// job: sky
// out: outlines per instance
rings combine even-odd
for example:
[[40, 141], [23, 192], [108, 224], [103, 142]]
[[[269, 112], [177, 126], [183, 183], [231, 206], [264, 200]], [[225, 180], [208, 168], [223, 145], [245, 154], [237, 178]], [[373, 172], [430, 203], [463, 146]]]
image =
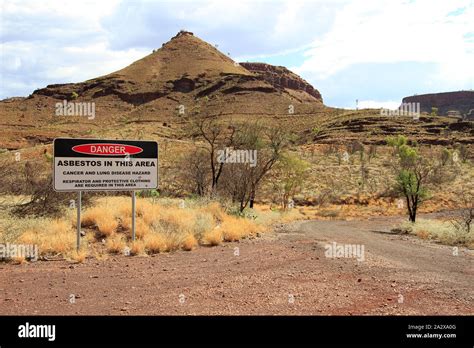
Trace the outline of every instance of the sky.
[[366, 107], [397, 108], [403, 97], [418, 94], [474, 89], [474, 0], [271, 0], [200, 0], [152, 1], [102, 0], [98, 1], [80, 0], [71, 1], [53, 0], [0, 0], [0, 99], [16, 96], [26, 96], [48, 84], [78, 82], [116, 71], [149, 54], [182, 29], [190, 31], [202, 39], [213, 44], [236, 61], [256, 61], [285, 66], [301, 76], [321, 92], [326, 105], [345, 108]]

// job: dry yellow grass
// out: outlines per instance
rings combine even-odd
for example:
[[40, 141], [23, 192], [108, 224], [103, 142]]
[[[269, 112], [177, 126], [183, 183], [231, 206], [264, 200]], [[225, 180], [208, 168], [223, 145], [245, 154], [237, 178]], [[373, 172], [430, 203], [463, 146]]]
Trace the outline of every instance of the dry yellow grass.
[[139, 240], [134, 240], [130, 245], [130, 254], [135, 256], [138, 255], [143, 255], [145, 252], [145, 244], [144, 242]]
[[14, 264], [19, 264], [17, 265], [27, 263], [26, 258], [23, 256], [16, 256], [11, 258], [11, 262]]
[[164, 238], [166, 243], [167, 251], [173, 251], [178, 250], [181, 248], [184, 236], [183, 234], [179, 233], [173, 233], [167, 232], [169, 233], [163, 233]]
[[42, 255], [54, 253], [59, 254], [65, 254], [69, 251], [74, 249], [76, 244], [76, 239], [74, 231], [71, 225], [67, 221], [61, 220], [48, 220], [44, 224], [36, 226], [26, 231], [19, 237], [18, 242], [25, 244], [34, 244], [38, 246], [39, 255]]
[[168, 249], [164, 236], [158, 233], [150, 233], [145, 236], [143, 240], [145, 244], [145, 248], [148, 253], [153, 254], [154, 254], [167, 251]]
[[158, 221], [160, 217], [160, 213], [163, 208], [160, 205], [156, 204], [149, 204], [142, 212], [141, 217], [145, 223], [149, 224], [147, 225], [152, 225]]
[[422, 239], [429, 239], [430, 235], [430, 233], [428, 231], [424, 230], [418, 230], [416, 233], [417, 236]]
[[112, 234], [114, 235], [108, 237], [106, 241], [106, 247], [108, 252], [111, 253], [115, 254], [122, 253], [124, 250], [126, 246], [125, 240], [124, 240], [123, 236], [122, 236], [118, 234]]
[[132, 218], [129, 216], [122, 216], [118, 219], [120, 220], [120, 225], [124, 231], [131, 231], [132, 227]]
[[291, 209], [282, 213], [281, 214], [278, 219], [280, 222], [284, 222], [285, 223], [294, 221], [302, 219], [306, 218], [305, 217], [300, 210], [295, 209]]
[[416, 223], [407, 222], [401, 223], [401, 228], [406, 230], [422, 239], [429, 239], [438, 241], [443, 244], [452, 245], [465, 245], [469, 247], [474, 243], [474, 232], [467, 233], [467, 231], [458, 230], [448, 221], [421, 219], [417, 219]]
[[83, 237], [85, 242], [88, 243], [94, 243], [96, 240], [95, 234], [91, 232], [87, 232], [85, 236], [86, 237]]
[[119, 224], [116, 218], [113, 210], [109, 209], [103, 205], [99, 205], [89, 209], [85, 211], [81, 223], [82, 226], [87, 227], [97, 226], [98, 232], [100, 236], [106, 237], [112, 235], [117, 229]]
[[223, 234], [221, 229], [219, 225], [217, 227], [210, 231], [208, 231], [203, 235], [202, 239], [202, 243], [205, 245], [214, 246], [219, 245], [222, 243], [223, 239]]
[[137, 216], [142, 217], [148, 213], [153, 207], [157, 207], [147, 200], [143, 199], [139, 199], [136, 203], [136, 212]]
[[194, 235], [192, 234], [188, 234], [183, 238], [182, 245], [182, 249], [188, 251], [190, 251], [197, 247], [198, 243], [198, 242]]
[[144, 238], [145, 236], [151, 232], [150, 226], [141, 218], [137, 218], [136, 220], [136, 224], [135, 229], [136, 237], [140, 239]]
[[162, 208], [160, 212], [158, 217], [155, 218], [154, 224], [155, 228], [159, 229], [164, 232], [176, 232], [187, 233], [193, 230], [196, 218], [196, 212], [190, 209], [182, 209], [174, 207], [168, 207], [166, 208]]
[[[272, 215], [271, 218], [259, 222], [226, 214], [223, 208], [216, 202], [207, 203], [195, 202], [182, 208], [174, 204], [172, 200], [153, 202], [146, 199], [137, 199], [136, 236], [138, 240], [129, 244], [131, 255], [162, 253], [177, 250], [193, 250], [200, 244], [209, 246], [218, 245], [224, 242], [237, 241], [262, 231], [266, 225], [277, 220], [275, 212], [262, 212], [259, 216]], [[87, 209], [84, 213], [81, 225], [85, 228], [86, 234], [82, 239], [82, 248], [79, 253], [75, 252], [76, 247], [75, 218], [69, 211], [65, 212], [64, 218], [59, 220], [43, 219], [29, 219], [17, 224], [20, 232], [17, 236], [11, 233], [9, 238], [16, 242], [26, 244], [37, 244], [40, 255], [62, 255], [77, 262], [83, 262], [89, 253], [95, 257], [102, 257], [104, 249], [111, 254], [123, 253], [131, 236], [131, 203], [128, 197], [103, 197], [96, 200], [96, 206]], [[98, 235], [105, 240], [105, 248], [100, 245], [97, 239]]]
[[[122, 217], [126, 216], [131, 217], [132, 213], [132, 207], [131, 198], [125, 197], [109, 197], [108, 201], [109, 205], [112, 205], [117, 215]], [[142, 199], [136, 199], [136, 216], [140, 217], [144, 216], [147, 211], [149, 210], [152, 205], [152, 203], [146, 200]]]
[[226, 216], [228, 216], [224, 211], [221, 206], [218, 202], [212, 202], [200, 209], [204, 212], [210, 213], [217, 223], [219, 223], [224, 220]]
[[217, 221], [213, 218], [212, 214], [208, 212], [201, 211], [196, 214], [196, 215], [193, 227], [193, 234], [199, 239], [207, 232], [211, 231], [216, 227]]
[[231, 222], [224, 222], [222, 225], [222, 230], [223, 239], [224, 241], [229, 242], [237, 241], [243, 238], [245, 234], [245, 230], [243, 229], [239, 226], [238, 225]]
[[258, 226], [253, 222], [249, 220], [243, 218], [239, 218], [230, 216], [226, 216], [223, 221], [221, 228], [222, 233], [224, 241], [230, 242], [239, 240], [247, 237], [253, 235], [262, 230], [262, 228]]
[[86, 227], [90, 227], [96, 224], [100, 217], [104, 212], [102, 207], [100, 206], [96, 206], [86, 210], [83, 214], [81, 218], [81, 226]]
[[87, 257], [87, 251], [82, 249], [82, 250], [77, 251], [77, 250], [72, 251], [69, 256], [70, 259], [77, 262], [78, 263], [83, 263]]
[[[151, 228], [149, 224], [146, 223], [143, 219], [144, 218], [137, 217], [135, 221], [135, 232], [136, 238], [142, 239], [148, 234], [151, 232]], [[132, 234], [132, 218], [127, 216], [120, 218], [120, 226], [122, 227], [123, 231], [127, 233], [131, 238]]]
[[118, 226], [118, 222], [112, 214], [103, 214], [97, 221], [97, 225], [98, 231], [100, 235], [106, 237], [111, 235], [117, 230]]

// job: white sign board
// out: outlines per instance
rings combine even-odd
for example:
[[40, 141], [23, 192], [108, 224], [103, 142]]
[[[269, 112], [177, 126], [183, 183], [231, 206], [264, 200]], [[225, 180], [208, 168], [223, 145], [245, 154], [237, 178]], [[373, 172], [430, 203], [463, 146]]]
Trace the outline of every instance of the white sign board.
[[158, 182], [158, 144], [154, 141], [143, 141], [88, 139], [79, 139], [57, 138], [54, 142], [54, 190], [60, 191], [129, 191], [147, 189], [156, 189]]

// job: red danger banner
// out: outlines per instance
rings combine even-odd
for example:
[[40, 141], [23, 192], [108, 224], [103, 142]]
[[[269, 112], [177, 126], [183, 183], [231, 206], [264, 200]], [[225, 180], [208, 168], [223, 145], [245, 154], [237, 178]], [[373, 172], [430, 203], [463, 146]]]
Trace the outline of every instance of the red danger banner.
[[73, 151], [79, 153], [84, 154], [105, 156], [118, 155], [132, 155], [137, 154], [143, 152], [143, 149], [137, 146], [130, 145], [116, 144], [107, 144], [109, 143], [101, 144], [93, 143], [91, 144], [77, 145], [71, 148]]

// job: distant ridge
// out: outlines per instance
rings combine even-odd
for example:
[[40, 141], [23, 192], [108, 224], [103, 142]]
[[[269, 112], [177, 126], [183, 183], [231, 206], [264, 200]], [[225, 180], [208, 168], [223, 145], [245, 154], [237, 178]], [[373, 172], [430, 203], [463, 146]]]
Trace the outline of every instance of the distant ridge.
[[474, 91], [456, 91], [454, 92], [449, 92], [424, 94], [406, 97], [401, 101], [404, 103], [420, 103], [421, 112], [431, 113], [432, 107], [438, 108], [438, 115], [446, 115], [451, 111], [457, 111], [462, 115], [466, 115], [465, 118], [474, 119]]

